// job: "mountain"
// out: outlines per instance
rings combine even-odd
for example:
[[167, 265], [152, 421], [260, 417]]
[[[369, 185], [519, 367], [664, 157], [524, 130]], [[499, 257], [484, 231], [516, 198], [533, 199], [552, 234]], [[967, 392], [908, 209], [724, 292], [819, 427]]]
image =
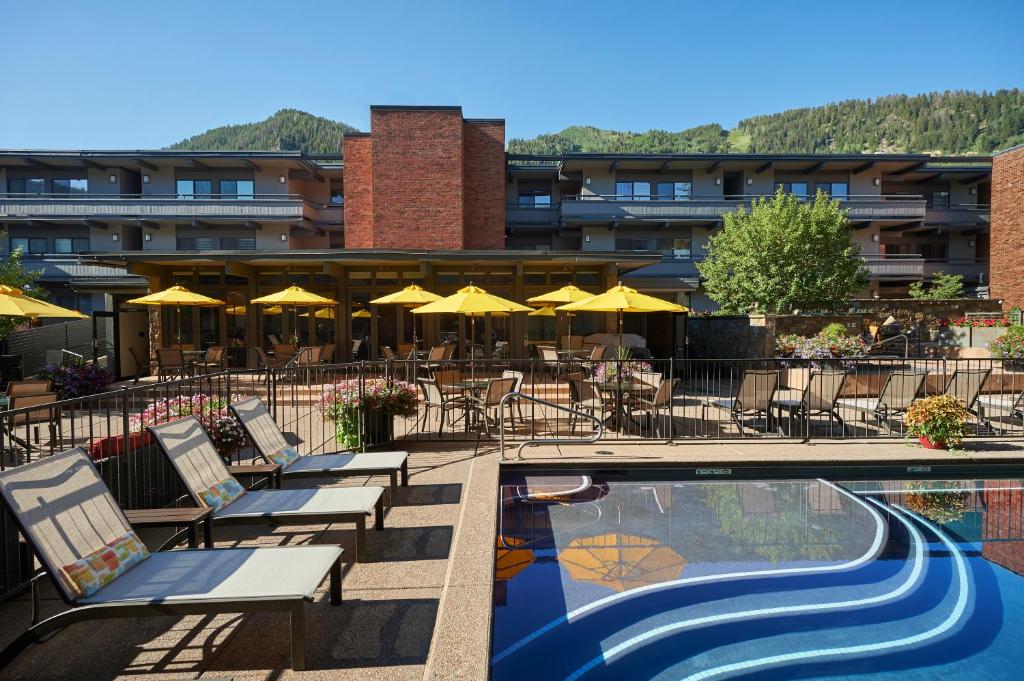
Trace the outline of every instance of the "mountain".
[[230, 125], [214, 128], [167, 147], [168, 149], [189, 150], [297, 150], [312, 154], [340, 154], [342, 134], [359, 130], [346, 124], [293, 109], [282, 109], [263, 121], [253, 123]]
[[750, 153], [925, 153], [958, 155], [988, 153], [1024, 142], [1024, 90], [1011, 89], [992, 92], [951, 91], [914, 95], [896, 95], [864, 100], [850, 100], [742, 119], [734, 129], [728, 130], [717, 124], [708, 124], [676, 132], [653, 130], [641, 133], [574, 126], [557, 133], [544, 134], [531, 139], [509, 139], [509, 153], [538, 154], [556, 154], [570, 151], [616, 153], [650, 152], [673, 153], [745, 152]]

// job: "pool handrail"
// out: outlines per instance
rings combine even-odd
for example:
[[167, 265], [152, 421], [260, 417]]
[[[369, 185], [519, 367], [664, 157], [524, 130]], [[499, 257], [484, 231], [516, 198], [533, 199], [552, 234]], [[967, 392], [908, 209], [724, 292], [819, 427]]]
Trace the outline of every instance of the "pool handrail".
[[516, 460], [522, 460], [522, 452], [525, 447], [546, 444], [583, 444], [597, 442], [604, 434], [604, 425], [602, 420], [590, 414], [534, 397], [526, 394], [515, 392], [509, 392], [502, 397], [499, 403], [500, 420], [499, 425], [499, 444], [500, 460], [504, 460], [505, 406], [509, 399], [523, 399], [573, 415], [591, 420], [597, 428], [594, 435], [586, 439], [566, 438], [558, 438], [528, 439], [521, 443], [516, 451]]

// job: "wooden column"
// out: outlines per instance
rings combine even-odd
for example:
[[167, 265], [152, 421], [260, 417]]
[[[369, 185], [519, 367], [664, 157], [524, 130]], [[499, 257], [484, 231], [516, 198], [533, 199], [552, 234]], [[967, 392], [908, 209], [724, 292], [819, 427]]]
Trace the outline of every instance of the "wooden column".
[[[510, 357], [519, 359], [528, 357], [527, 344], [527, 329], [528, 321], [524, 312], [511, 315], [509, 344]], [[515, 266], [513, 277], [513, 300], [522, 303], [525, 299], [524, 272], [523, 263], [518, 261]]]

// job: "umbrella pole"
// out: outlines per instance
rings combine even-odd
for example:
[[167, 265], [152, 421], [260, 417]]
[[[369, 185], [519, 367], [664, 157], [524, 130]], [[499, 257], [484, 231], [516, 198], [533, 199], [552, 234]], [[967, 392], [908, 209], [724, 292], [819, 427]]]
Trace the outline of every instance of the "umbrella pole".
[[471, 316], [471, 334], [469, 346], [469, 350], [471, 369], [471, 382], [475, 380], [475, 354], [474, 350], [475, 336], [475, 316]]
[[180, 349], [181, 345], [181, 332], [182, 328], [181, 317], [181, 308], [180, 304], [176, 306], [176, 319], [177, 333], [176, 331], [177, 344]]

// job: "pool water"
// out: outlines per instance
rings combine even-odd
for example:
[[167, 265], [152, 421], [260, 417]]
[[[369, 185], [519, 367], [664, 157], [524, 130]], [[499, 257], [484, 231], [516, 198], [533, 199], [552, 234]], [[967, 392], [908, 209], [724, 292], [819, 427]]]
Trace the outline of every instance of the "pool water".
[[731, 482], [615, 481], [564, 475], [506, 476], [502, 482], [495, 588], [491, 670], [495, 681], [563, 679], [777, 679], [982, 680], [1024, 678], [1024, 491], [1021, 480], [865, 481], [788, 480]]

